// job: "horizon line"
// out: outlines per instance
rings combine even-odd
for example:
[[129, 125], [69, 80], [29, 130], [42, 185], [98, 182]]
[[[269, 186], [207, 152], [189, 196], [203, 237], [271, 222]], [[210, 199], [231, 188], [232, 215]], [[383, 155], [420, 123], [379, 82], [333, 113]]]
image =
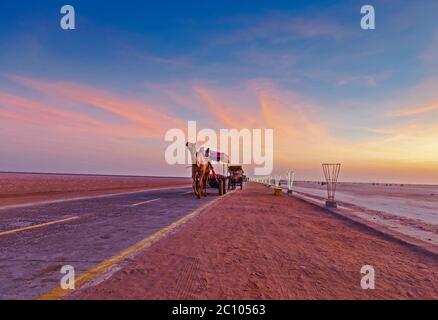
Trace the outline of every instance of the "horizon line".
[[[0, 174], [13, 174], [50, 175], [59, 175], [82, 176], [93, 176], [122, 177], [145, 178], [178, 178], [191, 179], [191, 176], [162, 176], [146, 175], [124, 174], [114, 174], [92, 173], [82, 173], [60, 172], [37, 172], [15, 171], [0, 171]], [[345, 183], [356, 184], [372, 184], [394, 186], [438, 186], [438, 184], [418, 183], [387, 182], [380, 182], [374, 181], [364, 182], [352, 181], [348, 180], [342, 181], [338, 181], [339, 184]], [[324, 180], [312, 180], [303, 179], [299, 180], [295, 180], [295, 182], [300, 182], [317, 183], [324, 182]], [[284, 178], [280, 180], [285, 180]]]

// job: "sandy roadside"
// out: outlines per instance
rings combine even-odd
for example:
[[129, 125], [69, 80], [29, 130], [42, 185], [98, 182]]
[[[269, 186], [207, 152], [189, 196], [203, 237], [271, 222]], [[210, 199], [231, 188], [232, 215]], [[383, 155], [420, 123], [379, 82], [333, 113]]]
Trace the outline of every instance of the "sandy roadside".
[[134, 191], [154, 188], [169, 187], [187, 186], [191, 184], [191, 179], [187, 178], [147, 177], [113, 176], [80, 175], [48, 174], [6, 173], [0, 173], [0, 207], [25, 204], [37, 202], [67, 199], [79, 197], [103, 195]]
[[[123, 269], [101, 284], [80, 291], [71, 298], [79, 299], [392, 299], [438, 299], [438, 262], [436, 257], [394, 242], [352, 222], [341, 220], [323, 210], [295, 198], [272, 196], [272, 191], [260, 185], [248, 184], [246, 190], [230, 195], [197, 218], [183, 226], [174, 234], [160, 241], [140, 254]], [[361, 267], [368, 264], [374, 266], [376, 273], [376, 289], [367, 291], [360, 288]]]

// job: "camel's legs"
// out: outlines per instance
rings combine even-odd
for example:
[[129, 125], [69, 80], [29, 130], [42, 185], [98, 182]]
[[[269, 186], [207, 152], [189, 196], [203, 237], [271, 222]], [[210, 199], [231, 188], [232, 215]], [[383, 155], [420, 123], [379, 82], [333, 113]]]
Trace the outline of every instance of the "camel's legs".
[[207, 194], [208, 179], [208, 176], [205, 177], [204, 186], [204, 195], [206, 198]]
[[197, 169], [195, 165], [192, 165], [192, 181], [193, 179], [192, 186], [193, 190], [195, 195], [198, 196], [198, 179], [199, 175]]
[[197, 195], [198, 199], [200, 199], [203, 192], [203, 179], [201, 179], [203, 178], [199, 179], [198, 191]]

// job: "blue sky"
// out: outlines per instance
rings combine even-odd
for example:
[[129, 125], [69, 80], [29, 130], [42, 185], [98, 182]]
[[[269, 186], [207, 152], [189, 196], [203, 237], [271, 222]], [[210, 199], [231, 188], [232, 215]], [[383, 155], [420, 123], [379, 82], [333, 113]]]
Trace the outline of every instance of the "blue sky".
[[[407, 168], [411, 168], [405, 179], [412, 179], [420, 174], [425, 182], [437, 161], [437, 153], [426, 151], [436, 147], [429, 139], [437, 133], [431, 129], [436, 123], [437, 115], [433, 107], [438, 100], [432, 89], [437, 77], [438, 27], [436, 20], [438, 2], [386, 0], [369, 2], [359, 1], [83, 1], [6, 1], [0, 4], [0, 87], [8, 99], [0, 100], [0, 107], [8, 110], [9, 118], [18, 104], [11, 105], [13, 96], [120, 125], [128, 120], [103, 108], [90, 108], [90, 102], [43, 90], [38, 84], [81, 85], [96, 94], [96, 90], [131, 101], [140, 101], [172, 118], [201, 121], [205, 126], [213, 126], [221, 120], [213, 110], [205, 111], [207, 91], [223, 109], [239, 109], [242, 118], [259, 113], [260, 88], [269, 91], [270, 97], [291, 120], [280, 125], [302, 127], [302, 132], [314, 127], [323, 128], [320, 134], [328, 138], [321, 148], [315, 141], [308, 141], [314, 150], [308, 155], [300, 155], [297, 150], [301, 145], [279, 139], [278, 171], [293, 165], [302, 168], [303, 177], [316, 177], [311, 168], [318, 162], [317, 154], [326, 153], [328, 158], [358, 149], [363, 150], [352, 156], [345, 156], [352, 164], [348, 179], [365, 180], [364, 170], [374, 178], [393, 179]], [[136, 142], [161, 151], [164, 142], [148, 137], [129, 137], [132, 150], [125, 150], [129, 156], [116, 158], [113, 164], [103, 163], [89, 145], [90, 152], [72, 161], [71, 154], [81, 141], [75, 141], [68, 152], [61, 146], [65, 140], [48, 141], [47, 136], [57, 135], [57, 131], [24, 123], [22, 130], [4, 127], [5, 136], [16, 138], [16, 144], [12, 146], [10, 140], [0, 140], [2, 150], [8, 150], [0, 163], [0, 170], [37, 171], [51, 171], [150, 174], [178, 174], [182, 172], [141, 155], [132, 161]], [[72, 4], [76, 10], [76, 31], [64, 31], [59, 27], [60, 9], [63, 4]], [[365, 4], [375, 5], [377, 30], [365, 31], [360, 29], [360, 7]], [[90, 132], [88, 137], [82, 137], [109, 152], [114, 147], [107, 137], [101, 139]], [[44, 150], [49, 145], [54, 145], [56, 160], [41, 157], [37, 150]], [[422, 146], [416, 159], [400, 145]], [[30, 135], [40, 147], [29, 150], [24, 142]], [[391, 162], [395, 162], [399, 171], [387, 173]], [[421, 110], [417, 112], [399, 115], [399, 110]], [[119, 170], [119, 163], [127, 164], [127, 169]], [[296, 163], [286, 163], [288, 158], [296, 159]], [[438, 177], [435, 169], [433, 179]]]

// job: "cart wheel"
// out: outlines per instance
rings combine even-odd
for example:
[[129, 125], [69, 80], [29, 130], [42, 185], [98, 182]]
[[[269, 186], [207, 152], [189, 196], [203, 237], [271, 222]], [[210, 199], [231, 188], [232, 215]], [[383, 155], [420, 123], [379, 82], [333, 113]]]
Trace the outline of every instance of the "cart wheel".
[[219, 179], [218, 184], [219, 184], [218, 188], [219, 192], [219, 196], [222, 196], [223, 194], [223, 183], [222, 179]]

